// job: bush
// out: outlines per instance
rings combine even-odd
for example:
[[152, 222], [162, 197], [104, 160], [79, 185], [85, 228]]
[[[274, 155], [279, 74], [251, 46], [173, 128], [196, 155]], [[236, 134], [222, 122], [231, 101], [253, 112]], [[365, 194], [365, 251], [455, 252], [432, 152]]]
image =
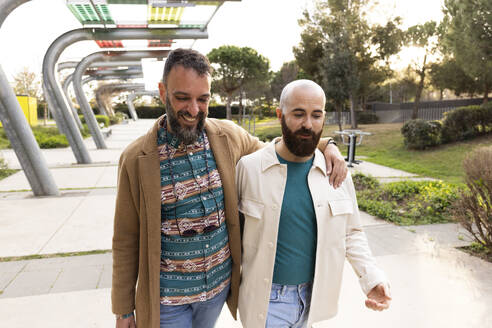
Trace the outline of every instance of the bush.
[[129, 118], [128, 117], [125, 113], [120, 112], [116, 112], [115, 115], [109, 117], [110, 125], [112, 125], [119, 124], [125, 120]]
[[442, 130], [442, 139], [443, 143], [447, 143], [457, 141], [464, 140], [488, 133], [492, 131], [492, 104], [488, 103], [480, 106], [475, 105], [457, 108], [444, 114]]
[[441, 124], [439, 121], [427, 121], [420, 119], [414, 119], [406, 122], [402, 127], [401, 132], [404, 137], [404, 144], [410, 149], [415, 149], [420, 150], [435, 146], [440, 144], [440, 140]]
[[356, 119], [358, 124], [373, 124], [378, 123], [378, 117], [375, 113], [368, 111], [357, 111], [356, 114]]
[[357, 172], [352, 175], [353, 182], [356, 190], [373, 189], [374, 189], [380, 186], [379, 181], [375, 178], [369, 175], [365, 175]]
[[463, 165], [466, 175], [465, 180], [468, 188], [461, 193], [460, 197], [453, 207], [454, 218], [470, 233], [479, 244], [485, 247], [492, 253], [492, 147], [488, 147], [475, 150], [472, 152], [471, 156], [464, 160]]
[[[100, 125], [101, 123], [105, 126], [103, 127], [108, 127], [110, 123], [110, 120], [108, 116], [104, 115], [95, 115], [96, 120]], [[85, 118], [83, 115], [79, 115], [79, 117], [82, 123], [84, 124], [86, 123]]]
[[39, 135], [35, 135], [35, 138], [40, 147], [40, 148], [44, 149], [55, 148], [61, 148], [68, 147], [69, 145], [68, 141], [65, 136], [66, 135], [58, 135], [52, 136], [48, 135], [38, 134]]
[[[147, 118], [152, 118], [154, 119], [159, 117], [165, 113], [165, 107], [147, 106], [136, 107], [137, 116], [144, 119]], [[215, 118], [226, 118], [226, 105], [213, 105], [209, 107], [209, 112], [208, 117]], [[115, 112], [120, 112], [130, 116], [127, 105], [125, 104], [117, 104], [114, 108]], [[232, 106], [231, 109], [233, 115], [237, 115], [239, 112], [239, 106]]]
[[457, 186], [444, 183], [441, 181], [402, 181], [379, 185], [375, 179], [361, 174], [354, 174], [354, 182], [356, 186], [359, 208], [371, 214], [398, 224], [402, 225], [425, 224], [443, 222], [447, 222], [450, 209], [454, 201], [458, 198], [459, 190]]

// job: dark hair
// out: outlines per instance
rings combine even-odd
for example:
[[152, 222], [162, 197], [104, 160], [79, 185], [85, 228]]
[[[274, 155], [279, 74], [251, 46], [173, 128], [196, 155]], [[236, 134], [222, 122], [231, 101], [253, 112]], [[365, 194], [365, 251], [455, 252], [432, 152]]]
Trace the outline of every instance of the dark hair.
[[211, 68], [209, 60], [203, 55], [197, 51], [192, 49], [187, 49], [179, 48], [170, 52], [166, 60], [164, 68], [163, 79], [163, 83], [166, 84], [167, 82], [167, 78], [172, 68], [179, 65], [183, 66], [185, 68], [191, 68], [197, 72], [200, 77], [207, 74], [211, 74]]

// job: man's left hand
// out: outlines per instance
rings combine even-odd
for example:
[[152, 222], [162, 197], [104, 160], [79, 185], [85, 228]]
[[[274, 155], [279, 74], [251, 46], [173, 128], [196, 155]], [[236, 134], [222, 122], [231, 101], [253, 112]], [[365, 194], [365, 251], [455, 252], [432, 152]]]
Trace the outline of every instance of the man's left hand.
[[348, 172], [348, 168], [342, 155], [339, 150], [337, 146], [333, 144], [328, 144], [325, 149], [324, 152], [327, 170], [327, 174], [330, 175], [329, 182], [334, 188], [338, 188], [346, 178]]
[[366, 307], [376, 311], [381, 311], [389, 308], [392, 299], [390, 295], [389, 288], [386, 284], [379, 284], [372, 289], [367, 295], [367, 298], [365, 302]]

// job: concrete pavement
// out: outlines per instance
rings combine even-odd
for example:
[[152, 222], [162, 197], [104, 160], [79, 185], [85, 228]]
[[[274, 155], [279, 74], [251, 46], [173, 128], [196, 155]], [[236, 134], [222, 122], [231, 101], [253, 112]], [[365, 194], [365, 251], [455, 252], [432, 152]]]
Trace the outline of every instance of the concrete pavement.
[[[111, 258], [110, 254], [118, 158], [123, 148], [138, 136], [144, 134], [153, 122], [151, 119], [113, 127], [113, 133], [107, 140], [108, 150], [97, 150], [90, 139], [86, 141], [94, 163], [90, 165], [76, 165], [70, 149], [43, 150], [55, 179], [62, 192], [60, 197], [33, 197], [22, 171], [0, 181], [0, 259], [0, 296], [0, 327], [110, 327], [115, 324], [110, 309]], [[492, 265], [454, 249], [454, 247], [468, 244], [470, 240], [466, 232], [453, 224], [407, 227], [398, 227], [362, 212], [362, 217], [371, 247], [379, 263], [391, 279], [394, 300], [391, 309], [382, 313], [374, 313], [364, 308], [363, 297], [354, 274], [348, 264], [345, 270], [339, 316], [318, 326], [329, 327], [377, 326], [384, 327], [492, 327]], [[365, 162], [354, 168], [380, 178], [409, 177], [408, 173]], [[4, 258], [44, 254], [90, 251], [103, 251], [103, 253], [65, 257], [58, 256], [44, 259], [6, 261]], [[221, 328], [242, 326], [234, 321], [225, 308], [217, 326]], [[19, 167], [13, 151], [5, 150], [0, 152], [12, 168]]]

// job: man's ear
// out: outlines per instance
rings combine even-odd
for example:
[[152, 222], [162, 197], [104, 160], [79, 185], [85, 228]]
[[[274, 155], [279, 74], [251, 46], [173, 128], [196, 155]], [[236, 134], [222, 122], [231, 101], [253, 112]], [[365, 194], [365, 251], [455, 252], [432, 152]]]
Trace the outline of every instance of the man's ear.
[[166, 87], [164, 83], [163, 82], [159, 82], [158, 86], [159, 88], [159, 92], [160, 98], [163, 104], [166, 104]]
[[281, 120], [282, 116], [282, 110], [279, 108], [276, 109], [276, 114], [278, 119]]

